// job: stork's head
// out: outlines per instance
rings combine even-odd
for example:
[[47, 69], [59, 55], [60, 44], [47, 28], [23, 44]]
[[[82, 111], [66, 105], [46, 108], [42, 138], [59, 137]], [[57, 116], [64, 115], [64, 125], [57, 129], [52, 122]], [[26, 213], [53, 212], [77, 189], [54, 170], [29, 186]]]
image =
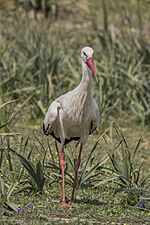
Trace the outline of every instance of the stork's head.
[[92, 72], [93, 73], [96, 80], [98, 83], [98, 77], [97, 79], [96, 71], [94, 65], [93, 57], [94, 53], [94, 50], [90, 47], [84, 47], [81, 51], [81, 57], [84, 62], [89, 68]]

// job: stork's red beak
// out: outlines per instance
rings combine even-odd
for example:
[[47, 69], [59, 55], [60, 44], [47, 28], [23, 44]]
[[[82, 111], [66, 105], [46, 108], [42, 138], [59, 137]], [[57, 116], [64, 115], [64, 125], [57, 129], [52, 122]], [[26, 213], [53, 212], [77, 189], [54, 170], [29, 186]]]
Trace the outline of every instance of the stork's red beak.
[[94, 62], [92, 57], [88, 57], [87, 60], [87, 64], [90, 69], [93, 73], [96, 80], [98, 83], [98, 77], [97, 79], [96, 71], [94, 66]]

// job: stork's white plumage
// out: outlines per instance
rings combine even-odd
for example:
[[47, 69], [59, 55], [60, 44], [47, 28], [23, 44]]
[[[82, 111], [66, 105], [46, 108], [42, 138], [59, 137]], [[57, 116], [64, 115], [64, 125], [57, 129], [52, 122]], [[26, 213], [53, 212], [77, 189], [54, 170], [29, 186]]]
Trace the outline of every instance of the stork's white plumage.
[[92, 95], [92, 72], [97, 80], [96, 72], [94, 67], [93, 58], [93, 54], [94, 52], [92, 48], [88, 47], [84, 47], [81, 52], [82, 66], [82, 78], [80, 84], [76, 88], [69, 92], [59, 97], [52, 102], [46, 114], [43, 125], [43, 130], [44, 134], [48, 135], [52, 135], [57, 141], [61, 142], [62, 147], [61, 150], [61, 158], [60, 163], [62, 171], [62, 201], [61, 203], [63, 206], [66, 205], [64, 185], [65, 185], [64, 180], [64, 145], [65, 145], [72, 140], [80, 140], [80, 150], [77, 162], [77, 168], [75, 174], [72, 196], [71, 197], [71, 202], [75, 201], [74, 200], [74, 193], [76, 186], [78, 171], [80, 165], [80, 161], [82, 148], [86, 141], [89, 135], [97, 128], [99, 121], [99, 110], [95, 100]]

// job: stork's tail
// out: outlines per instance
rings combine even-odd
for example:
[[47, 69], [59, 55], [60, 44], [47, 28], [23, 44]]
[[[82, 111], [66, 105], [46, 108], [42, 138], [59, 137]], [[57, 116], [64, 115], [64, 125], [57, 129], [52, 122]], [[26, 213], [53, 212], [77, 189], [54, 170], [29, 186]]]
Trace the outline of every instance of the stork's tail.
[[43, 122], [43, 133], [48, 136], [49, 134], [49, 128], [50, 124], [49, 123], [46, 129], [44, 124]]

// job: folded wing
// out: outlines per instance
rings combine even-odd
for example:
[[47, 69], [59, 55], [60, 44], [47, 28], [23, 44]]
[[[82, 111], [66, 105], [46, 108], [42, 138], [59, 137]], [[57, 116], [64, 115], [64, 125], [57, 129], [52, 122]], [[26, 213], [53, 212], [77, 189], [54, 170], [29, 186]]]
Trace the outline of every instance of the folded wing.
[[61, 108], [60, 104], [56, 101], [52, 102], [52, 103], [48, 109], [48, 110], [45, 117], [43, 124], [43, 131], [45, 135], [49, 135], [51, 132], [52, 125], [53, 125], [58, 117], [59, 111]]

